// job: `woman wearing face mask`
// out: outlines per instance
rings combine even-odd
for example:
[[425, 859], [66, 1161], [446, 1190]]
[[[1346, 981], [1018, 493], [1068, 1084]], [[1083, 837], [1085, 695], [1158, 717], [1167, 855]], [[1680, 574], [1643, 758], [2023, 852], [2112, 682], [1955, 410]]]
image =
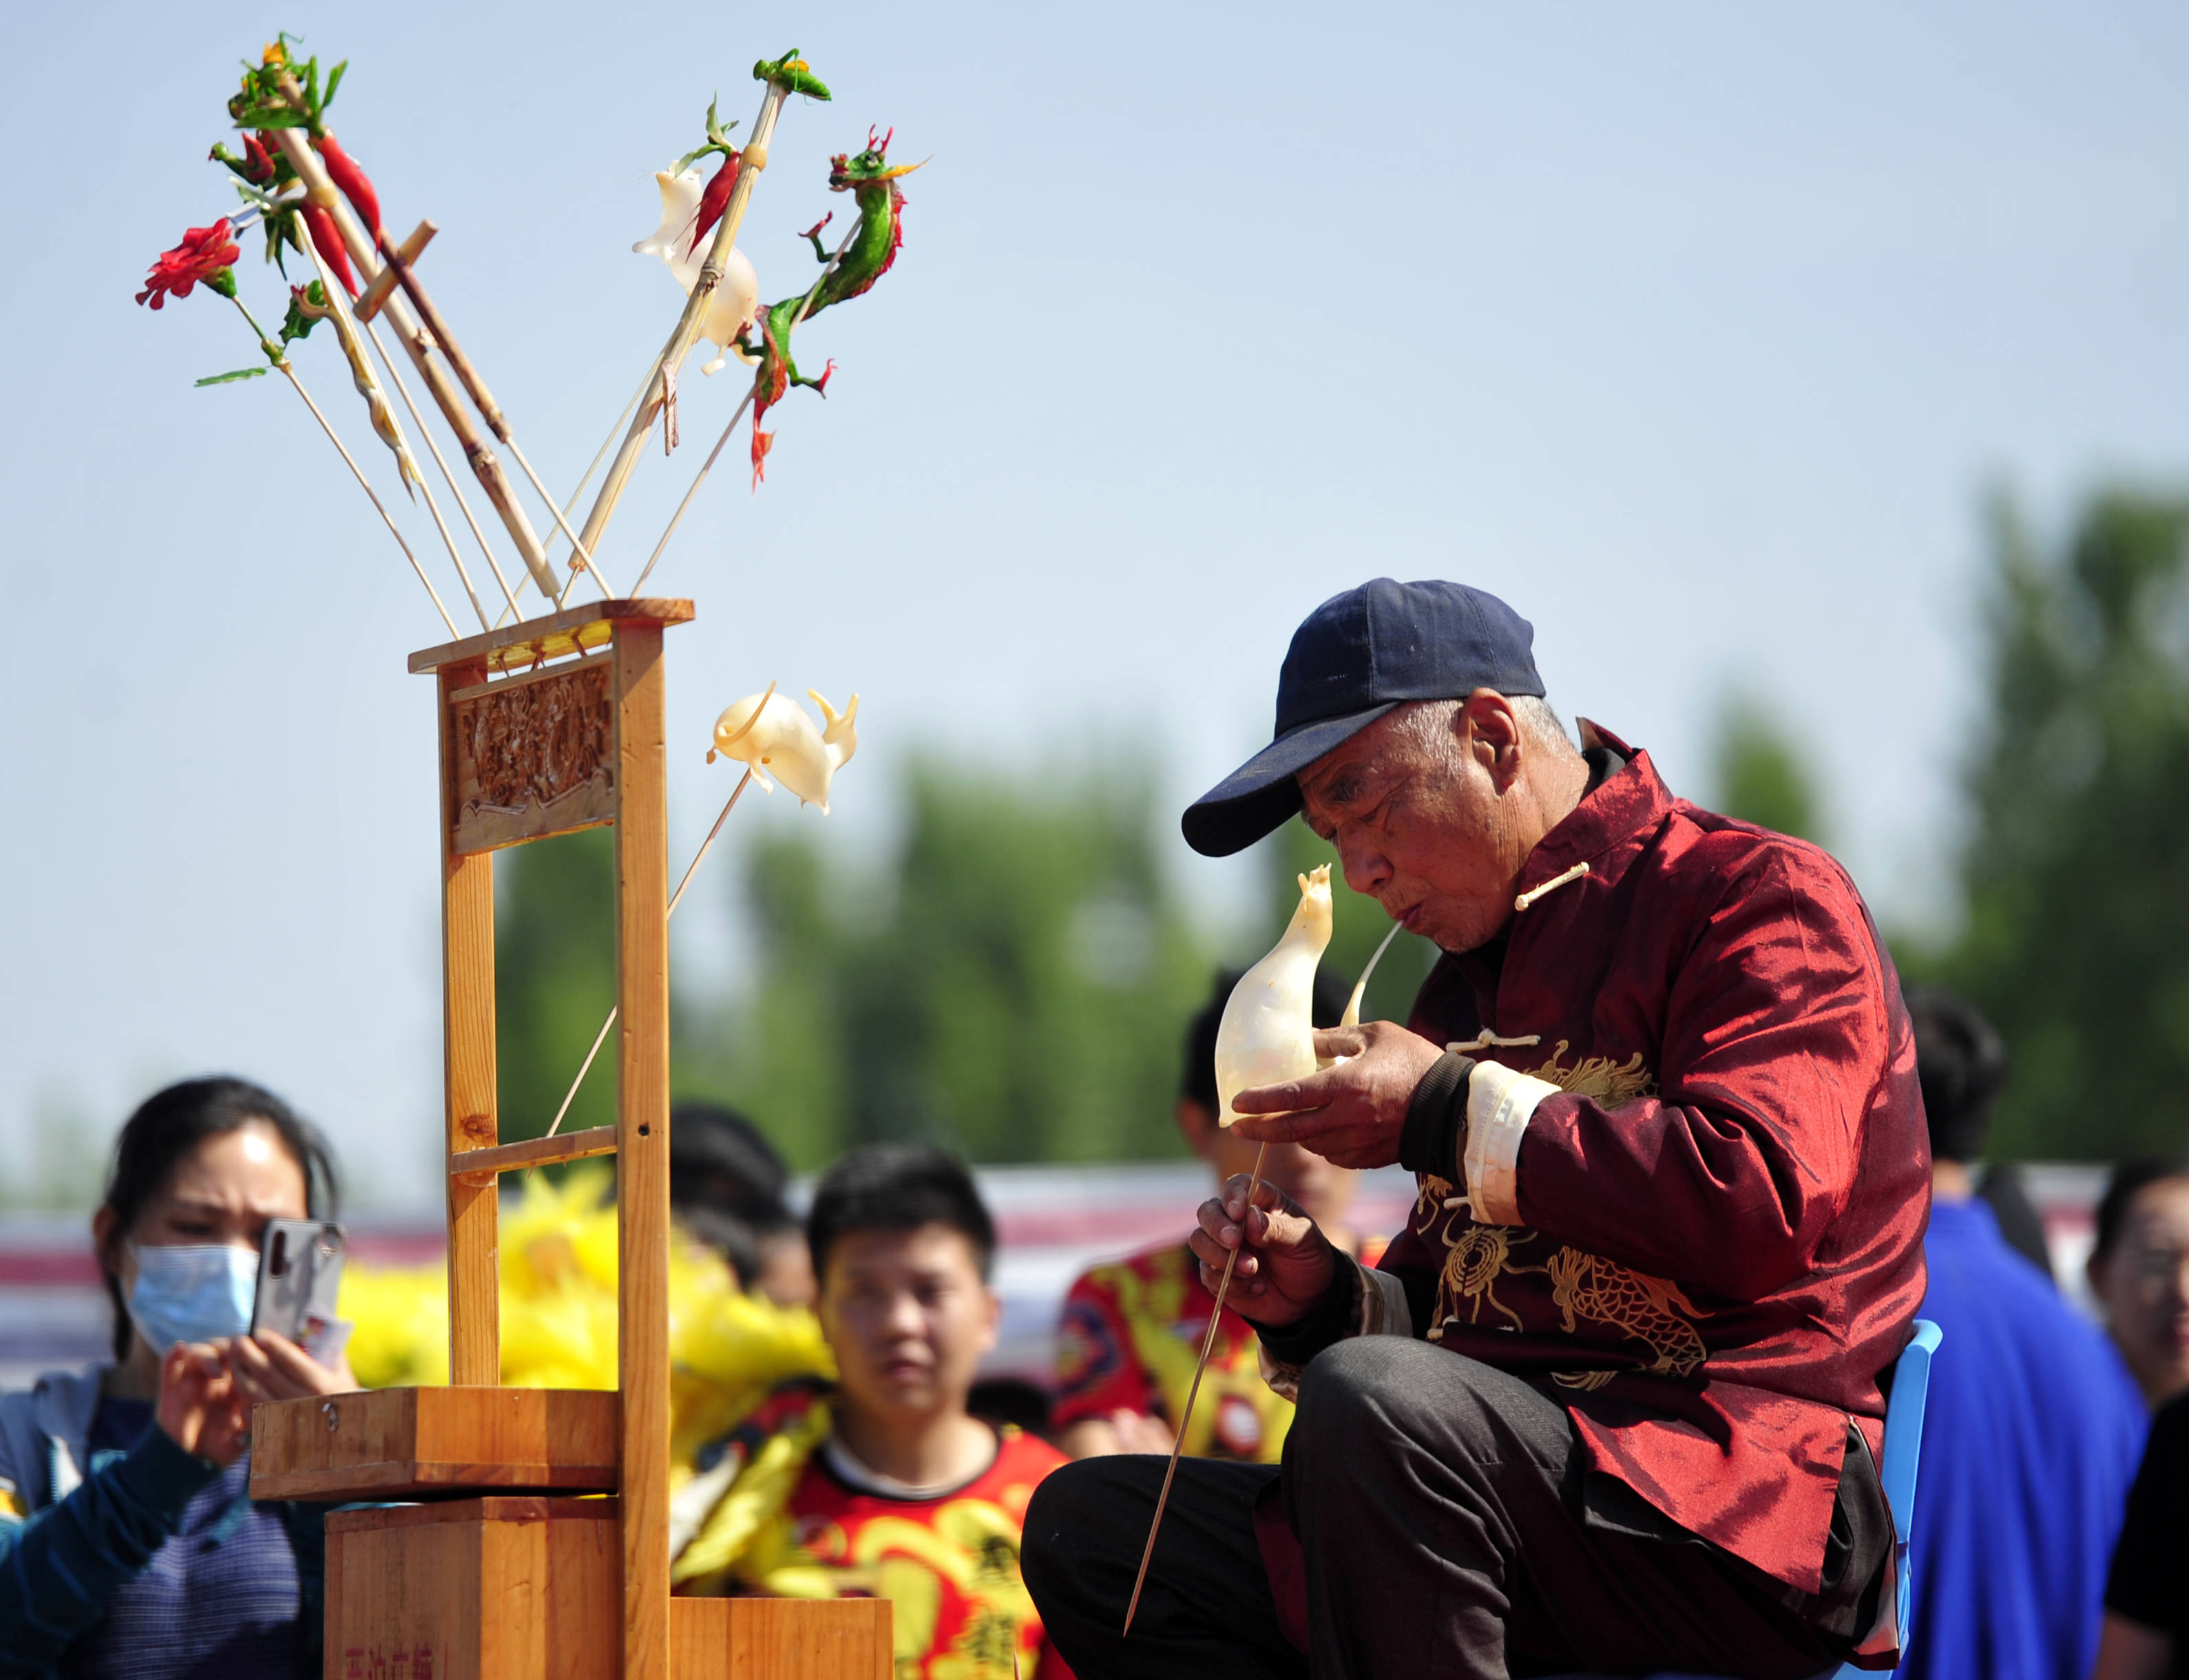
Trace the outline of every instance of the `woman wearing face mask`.
[[269, 1220], [326, 1216], [336, 1194], [331, 1159], [321, 1137], [273, 1094], [236, 1078], [211, 1078], [176, 1083], [144, 1101], [123, 1128], [93, 1233], [116, 1316], [113, 1364], [45, 1375], [30, 1392], [0, 1394], [0, 1676], [131, 1677], [131, 1680], [258, 1680], [319, 1674], [322, 1558], [318, 1507], [254, 1503], [247, 1498], [249, 1409], [254, 1402], [354, 1389], [346, 1360], [325, 1366], [274, 1332], [250, 1333], [261, 1239]]

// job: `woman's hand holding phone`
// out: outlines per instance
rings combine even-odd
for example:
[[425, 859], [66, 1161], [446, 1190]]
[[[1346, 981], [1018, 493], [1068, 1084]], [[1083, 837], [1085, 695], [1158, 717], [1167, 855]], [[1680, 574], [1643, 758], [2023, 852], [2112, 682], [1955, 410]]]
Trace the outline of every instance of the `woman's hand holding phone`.
[[253, 1404], [354, 1391], [359, 1387], [345, 1355], [338, 1355], [333, 1366], [322, 1364], [277, 1331], [262, 1329], [223, 1343], [222, 1350], [239, 1386]]
[[244, 1393], [225, 1350], [208, 1344], [178, 1343], [168, 1351], [162, 1361], [156, 1417], [158, 1425], [178, 1445], [223, 1469], [235, 1463], [248, 1442], [251, 1400]]

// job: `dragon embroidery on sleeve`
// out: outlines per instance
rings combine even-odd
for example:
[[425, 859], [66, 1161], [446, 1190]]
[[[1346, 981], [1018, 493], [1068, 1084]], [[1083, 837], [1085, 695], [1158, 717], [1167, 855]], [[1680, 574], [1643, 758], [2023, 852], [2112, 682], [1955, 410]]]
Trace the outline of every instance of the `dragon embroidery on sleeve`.
[[[1651, 1351], [1648, 1372], [1685, 1377], [1702, 1366], [1707, 1353], [1694, 1320], [1704, 1315], [1672, 1281], [1648, 1276], [1568, 1244], [1545, 1264], [1517, 1264], [1513, 1253], [1541, 1238], [1534, 1230], [1475, 1224], [1466, 1196], [1445, 1179], [1425, 1175], [1419, 1183], [1413, 1222], [1416, 1233], [1426, 1237], [1441, 1219], [1445, 1259], [1439, 1280], [1434, 1340], [1451, 1323], [1480, 1324], [1485, 1304], [1516, 1332], [1526, 1327], [1522, 1315], [1495, 1293], [1501, 1281], [1526, 1274], [1548, 1276], [1551, 1295], [1568, 1335], [1579, 1332], [1583, 1320], [1609, 1326]], [[1566, 1061], [1572, 1041], [1562, 1039], [1532, 1075], [1565, 1090], [1614, 1106], [1655, 1093], [1656, 1081], [1638, 1051], [1622, 1061], [1601, 1055]], [[1601, 1388], [1619, 1373], [1611, 1368], [1555, 1373], [1556, 1382], [1586, 1391]]]

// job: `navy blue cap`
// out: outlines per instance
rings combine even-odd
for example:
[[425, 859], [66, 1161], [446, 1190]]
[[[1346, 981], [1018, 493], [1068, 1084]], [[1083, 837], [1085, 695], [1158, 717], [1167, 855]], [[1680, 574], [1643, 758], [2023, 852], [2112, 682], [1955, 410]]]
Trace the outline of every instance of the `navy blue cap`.
[[1295, 776], [1302, 770], [1401, 703], [1463, 698], [1480, 687], [1510, 696], [1545, 694], [1532, 655], [1532, 626], [1498, 597], [1463, 585], [1439, 580], [1405, 583], [1382, 577], [1324, 602], [1296, 631], [1280, 673], [1274, 742], [1185, 810], [1181, 826], [1188, 844], [1206, 856], [1230, 856], [1270, 833], [1303, 806]]

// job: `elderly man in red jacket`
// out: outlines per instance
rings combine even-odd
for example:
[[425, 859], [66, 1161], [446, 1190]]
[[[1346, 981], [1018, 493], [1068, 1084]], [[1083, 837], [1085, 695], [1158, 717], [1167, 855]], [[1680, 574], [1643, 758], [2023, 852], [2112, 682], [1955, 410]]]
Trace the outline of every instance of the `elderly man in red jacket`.
[[1576, 749], [1544, 701], [1528, 625], [1496, 598], [1457, 584], [1374, 581], [1323, 604], [1296, 633], [1280, 680], [1276, 740], [1185, 813], [1185, 837], [1204, 854], [1235, 853], [1298, 812], [1337, 849], [1349, 883], [1444, 950], [1407, 1021], [1317, 1033], [1333, 1069], [1236, 1099], [1246, 1136], [1298, 1141], [1343, 1166], [1406, 1165], [1420, 1185], [1413, 1215], [1373, 1270], [1349, 1260], [1281, 1195], [1236, 1179], [1202, 1209], [1194, 1242], [1209, 1284], [1242, 1244], [1231, 1298], [1259, 1330], [1272, 1380], [1300, 1402], [1283, 1467], [1183, 1463], [1130, 1637], [1120, 1630], [1163, 1463], [1122, 1457], [1072, 1465], [1043, 1485], [1027, 1516], [1024, 1574], [1054, 1640], [1080, 1676], [1505, 1676], [1669, 1670], [1796, 1680], [1847, 1660], [1892, 1667], [1892, 1530], [1876, 1471], [1887, 1374], [1920, 1300], [1930, 1172], [1910, 1031], [1893, 970], [1854, 886], [1826, 853], [1674, 798], [1643, 752], [1586, 723]]

